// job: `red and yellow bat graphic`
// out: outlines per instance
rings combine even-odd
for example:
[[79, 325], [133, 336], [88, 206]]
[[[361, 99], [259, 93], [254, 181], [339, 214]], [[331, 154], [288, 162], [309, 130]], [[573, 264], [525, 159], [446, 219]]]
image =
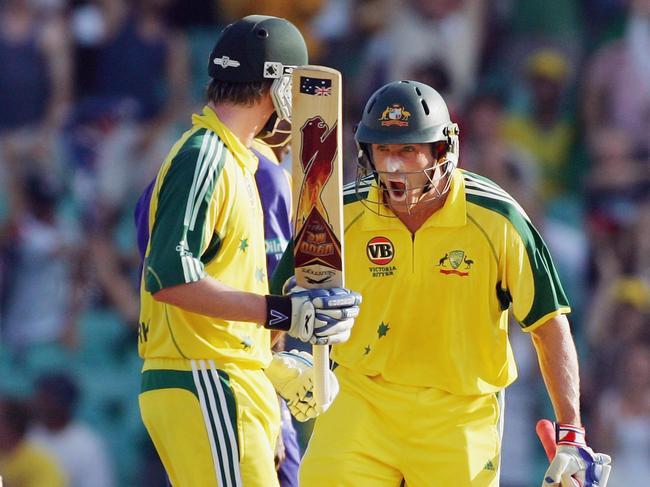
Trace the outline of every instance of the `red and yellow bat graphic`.
[[[341, 74], [334, 69], [317, 66], [304, 66], [294, 70], [292, 90], [292, 141], [294, 221], [294, 254], [297, 285], [307, 288], [328, 287], [340, 287], [344, 285], [342, 195]], [[327, 401], [327, 370], [329, 366], [329, 347], [314, 346], [315, 385], [314, 392], [317, 403], [323, 406]]]

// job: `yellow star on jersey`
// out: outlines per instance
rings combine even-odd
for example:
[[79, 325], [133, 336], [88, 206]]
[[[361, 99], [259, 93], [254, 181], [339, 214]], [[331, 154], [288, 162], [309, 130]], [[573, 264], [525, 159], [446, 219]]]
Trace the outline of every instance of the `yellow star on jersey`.
[[239, 250], [246, 252], [246, 251], [249, 246], [248, 242], [248, 238], [243, 238], [245, 239], [240, 239]]
[[387, 334], [390, 329], [388, 323], [384, 324], [383, 321], [379, 326], [377, 331], [378, 333], [378, 338], [381, 338], [387, 335]]

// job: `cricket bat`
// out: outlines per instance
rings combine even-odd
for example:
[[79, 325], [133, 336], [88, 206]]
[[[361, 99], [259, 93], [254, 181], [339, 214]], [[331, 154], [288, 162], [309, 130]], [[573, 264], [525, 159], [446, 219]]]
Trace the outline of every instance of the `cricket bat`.
[[[342, 113], [341, 74], [337, 70], [325, 67], [308, 65], [295, 68], [292, 75], [292, 159], [295, 273], [297, 285], [306, 288], [344, 287], [342, 180]], [[330, 394], [328, 388], [329, 346], [314, 345], [313, 349], [314, 367], [314, 398], [321, 410], [327, 405]]]

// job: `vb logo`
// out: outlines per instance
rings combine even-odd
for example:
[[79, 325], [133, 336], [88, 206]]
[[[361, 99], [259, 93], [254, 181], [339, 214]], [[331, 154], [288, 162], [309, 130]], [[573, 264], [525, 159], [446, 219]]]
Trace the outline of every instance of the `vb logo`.
[[373, 238], [368, 242], [366, 250], [368, 259], [374, 264], [379, 265], [386, 265], [390, 263], [394, 256], [394, 248], [392, 242], [386, 237], [379, 236]]

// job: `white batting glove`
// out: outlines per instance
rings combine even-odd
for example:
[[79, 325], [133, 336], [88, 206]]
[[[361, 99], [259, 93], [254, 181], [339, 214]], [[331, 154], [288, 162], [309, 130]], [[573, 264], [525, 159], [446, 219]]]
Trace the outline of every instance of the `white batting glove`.
[[606, 487], [607, 482], [611, 468], [611, 459], [607, 454], [596, 453], [586, 444], [584, 428], [563, 424], [556, 424], [556, 441], [557, 447], [556, 454], [545, 474], [542, 487], [547, 487], [560, 485], [564, 487]]
[[288, 294], [284, 296], [266, 295], [267, 307], [266, 328], [286, 331], [290, 335], [302, 341], [318, 345], [328, 345], [345, 342], [349, 339], [354, 320], [359, 313], [359, 305], [362, 300], [361, 295], [357, 293], [344, 288], [312, 289], [306, 289], [293, 285], [284, 285]]

